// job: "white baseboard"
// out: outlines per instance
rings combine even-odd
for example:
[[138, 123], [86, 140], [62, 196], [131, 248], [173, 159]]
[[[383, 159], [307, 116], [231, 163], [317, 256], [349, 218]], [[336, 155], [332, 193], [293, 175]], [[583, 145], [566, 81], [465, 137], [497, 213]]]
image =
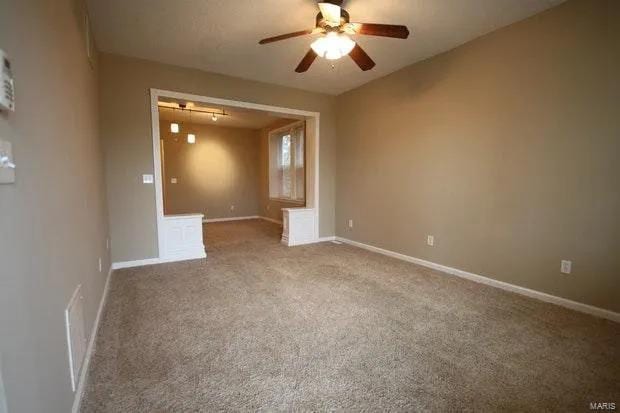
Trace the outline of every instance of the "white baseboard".
[[284, 236], [281, 241], [281, 243], [290, 247], [306, 245], [314, 244], [320, 242], [316, 240], [301, 241], [290, 243], [288, 241]]
[[158, 264], [165, 263], [184, 261], [200, 259], [205, 259], [207, 256], [203, 246], [202, 249], [187, 253], [187, 252], [180, 254], [158, 259]]
[[85, 356], [81, 369], [77, 388], [75, 393], [73, 406], [72, 407], [72, 413], [78, 413], [80, 409], [80, 405], [82, 400], [86, 383], [91, 357], [94, 351], [96, 338], [102, 313], [106, 303], [109, 289], [109, 285], [113, 268], [110, 266], [106, 280], [94, 323], [91, 332]]
[[519, 294], [574, 310], [610, 320], [616, 322], [620, 322], [620, 313], [571, 300], [497, 280], [491, 278], [446, 266], [388, 250], [341, 237], [335, 237], [335, 239], [344, 243], [395, 258], [427, 267], [449, 274]]
[[120, 262], [116, 262], [112, 263], [112, 269], [116, 270], [117, 269], [136, 267], [141, 266], [158, 264], [161, 262], [159, 258], [149, 258], [147, 259], [137, 260]]
[[260, 219], [275, 223], [279, 225], [282, 225], [282, 221], [281, 221], [271, 218], [263, 216], [244, 216], [242, 217], [235, 217], [221, 218], [207, 219], [203, 219], [204, 224], [205, 223], [214, 222], [219, 222], [234, 221], [241, 220]]
[[181, 255], [164, 258], [151, 258], [139, 260], [128, 261], [120, 262], [116, 262], [112, 263], [112, 269], [116, 270], [117, 269], [129, 268], [150, 265], [191, 260], [202, 259], [207, 257], [207, 254], [203, 251], [195, 254], [189, 255], [185, 254]]
[[222, 222], [233, 221], [242, 220], [257, 219], [261, 217], [254, 215], [256, 216], [248, 216], [232, 217], [205, 219], [207, 218], [203, 219], [203, 223]]
[[317, 243], [335, 241], [337, 237], [333, 236], [330, 236], [326, 237], [321, 237], [317, 239], [304, 241], [297, 242], [290, 244], [289, 245], [288, 240], [282, 239], [282, 243], [287, 245], [290, 246], [296, 246], [313, 244]]
[[283, 224], [282, 221], [277, 220], [272, 218], [263, 216], [259, 216], [258, 218], [277, 224], [281, 226]]

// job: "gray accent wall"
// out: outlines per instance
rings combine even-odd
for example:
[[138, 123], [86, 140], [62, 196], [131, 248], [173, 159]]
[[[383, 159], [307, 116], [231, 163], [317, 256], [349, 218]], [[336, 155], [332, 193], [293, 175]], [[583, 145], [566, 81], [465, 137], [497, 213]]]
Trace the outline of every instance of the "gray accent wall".
[[[84, 30], [84, 10], [81, 3], [67, 0], [48, 1], [38, 0], [0, 0], [0, 47], [10, 55], [15, 80], [16, 108], [14, 113], [0, 113], [0, 139], [11, 141], [16, 165], [16, 183], [0, 186], [0, 354], [7, 407], [9, 413], [69, 412], [73, 403], [64, 320], [64, 311], [76, 287], [81, 283], [84, 296], [86, 333], [90, 334], [102, 294], [110, 262], [106, 244], [108, 233], [102, 152], [99, 139], [98, 76], [96, 56], [91, 66], [86, 54]], [[98, 260], [102, 257], [102, 273], [98, 269]]]

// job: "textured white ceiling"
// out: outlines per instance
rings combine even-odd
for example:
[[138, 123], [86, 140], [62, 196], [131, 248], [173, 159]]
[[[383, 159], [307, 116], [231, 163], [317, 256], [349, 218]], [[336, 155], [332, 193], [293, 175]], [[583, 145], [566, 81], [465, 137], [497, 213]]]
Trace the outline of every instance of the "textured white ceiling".
[[291, 39], [267, 45], [257, 45], [261, 38], [314, 27], [314, 20], [318, 9], [314, 0], [88, 0], [92, 26], [97, 44], [102, 51], [136, 57], [249, 79], [331, 94], [338, 94], [385, 75], [418, 61], [448, 50], [484, 34], [530, 16], [560, 3], [565, 0], [345, 0], [344, 7], [349, 11], [352, 21], [408, 25], [411, 34], [408, 40], [364, 36], [353, 36], [378, 65], [372, 70], [364, 73], [348, 58], [337, 60], [333, 69], [329, 61], [317, 59], [307, 73], [297, 74], [294, 69], [308, 49], [313, 37], [308, 36]]

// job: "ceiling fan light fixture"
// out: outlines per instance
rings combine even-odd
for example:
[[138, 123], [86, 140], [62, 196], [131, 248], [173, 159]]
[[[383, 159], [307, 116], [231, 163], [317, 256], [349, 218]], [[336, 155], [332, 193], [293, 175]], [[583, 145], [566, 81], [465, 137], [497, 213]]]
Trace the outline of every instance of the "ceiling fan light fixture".
[[311, 45], [312, 50], [319, 56], [331, 60], [339, 59], [349, 54], [356, 44], [353, 40], [346, 35], [333, 32], [329, 32], [328, 34], [314, 41]]

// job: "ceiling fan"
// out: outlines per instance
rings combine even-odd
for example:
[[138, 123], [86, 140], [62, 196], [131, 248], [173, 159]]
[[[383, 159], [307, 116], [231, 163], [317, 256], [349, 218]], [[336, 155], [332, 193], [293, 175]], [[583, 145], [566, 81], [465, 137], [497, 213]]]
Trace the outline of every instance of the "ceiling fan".
[[368, 35], [406, 39], [409, 35], [409, 31], [406, 26], [369, 23], [350, 23], [348, 12], [341, 7], [343, 0], [330, 0], [318, 3], [320, 11], [316, 17], [316, 24], [314, 29], [303, 30], [267, 38], [260, 40], [258, 44], [265, 44], [300, 36], [318, 34], [322, 36], [313, 42], [310, 49], [294, 71], [301, 73], [307, 71], [316, 58], [320, 56], [327, 59], [333, 60], [349, 55], [356, 64], [364, 71], [372, 69], [376, 64], [359, 45], [348, 36], [351, 35]]

